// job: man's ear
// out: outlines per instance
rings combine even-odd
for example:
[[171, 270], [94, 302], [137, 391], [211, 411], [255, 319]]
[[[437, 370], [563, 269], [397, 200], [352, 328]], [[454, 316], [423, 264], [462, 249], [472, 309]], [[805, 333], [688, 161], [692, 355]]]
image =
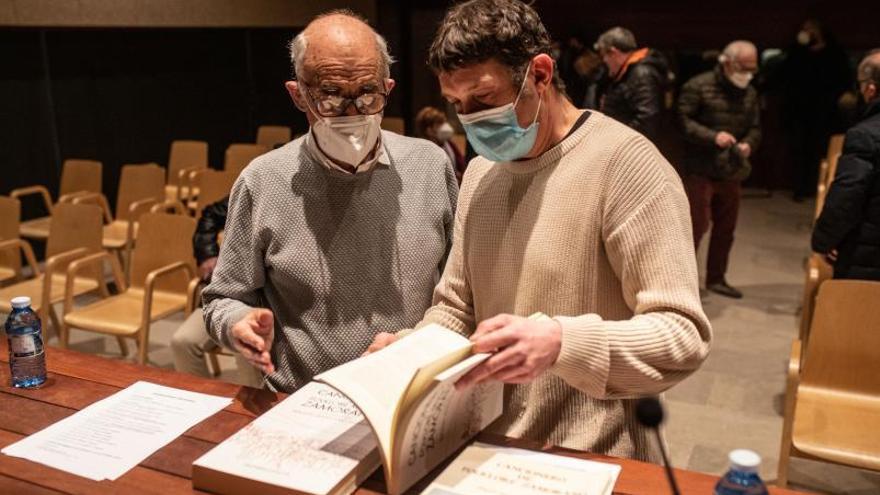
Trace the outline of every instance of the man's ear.
[[532, 59], [532, 72], [535, 77], [535, 81], [536, 89], [539, 94], [543, 94], [551, 84], [554, 76], [554, 59], [548, 54], [543, 53], [536, 56]]
[[303, 96], [300, 92], [299, 87], [297, 81], [288, 81], [284, 84], [295, 106], [301, 111], [308, 113], [308, 107], [303, 98]]
[[385, 80], [385, 88], [386, 94], [390, 94], [393, 89], [396, 85], [396, 81], [394, 79], [388, 78], [386, 79]]

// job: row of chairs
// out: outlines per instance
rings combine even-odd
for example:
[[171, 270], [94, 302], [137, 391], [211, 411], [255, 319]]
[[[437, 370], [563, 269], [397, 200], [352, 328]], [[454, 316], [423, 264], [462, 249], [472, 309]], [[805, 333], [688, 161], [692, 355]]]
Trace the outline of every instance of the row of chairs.
[[[70, 329], [75, 328], [115, 336], [124, 355], [128, 354], [126, 339], [135, 339], [138, 347], [138, 362], [146, 364], [151, 323], [179, 311], [191, 312], [196, 304], [198, 285], [191, 244], [197, 221], [191, 216], [158, 212], [145, 213], [139, 217], [139, 239], [131, 254], [131, 274], [126, 281], [117, 256], [103, 248], [103, 212], [97, 205], [66, 202], [55, 207], [50, 218], [50, 229], [46, 250], [47, 259], [42, 272], [27, 242], [19, 238], [0, 240], [0, 253], [23, 253], [31, 269], [30, 277], [25, 278], [20, 271], [14, 274], [12, 283], [0, 287], [0, 311], [9, 312], [11, 298], [23, 295], [30, 297], [34, 309], [40, 316], [47, 328], [51, 326], [57, 334], [61, 348], [68, 346]], [[16, 198], [0, 197], [0, 223], [16, 225], [20, 204]], [[104, 276], [105, 263], [109, 264], [117, 294], [111, 295]], [[97, 301], [78, 307], [74, 305], [75, 298], [84, 295], [98, 296]], [[53, 305], [64, 302], [63, 315], [57, 315]]]
[[[880, 281], [832, 280], [833, 268], [821, 255], [813, 253], [807, 263], [798, 338], [794, 340], [788, 366], [782, 435], [777, 484], [784, 487], [788, 485], [790, 458], [795, 457], [827, 462], [880, 472], [880, 304]], [[814, 218], [818, 218], [835, 175], [845, 136], [841, 134], [830, 137], [826, 159], [821, 162]]]

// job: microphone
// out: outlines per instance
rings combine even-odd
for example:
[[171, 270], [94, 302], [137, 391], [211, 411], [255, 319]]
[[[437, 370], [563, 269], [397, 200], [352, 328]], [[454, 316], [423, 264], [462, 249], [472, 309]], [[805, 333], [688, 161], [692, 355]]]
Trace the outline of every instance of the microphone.
[[636, 420], [643, 426], [654, 430], [661, 453], [666, 475], [673, 495], [681, 495], [671, 466], [669, 462], [665, 446], [660, 433], [659, 426], [663, 421], [664, 417], [664, 410], [658, 398], [653, 396], [639, 399], [636, 405]]

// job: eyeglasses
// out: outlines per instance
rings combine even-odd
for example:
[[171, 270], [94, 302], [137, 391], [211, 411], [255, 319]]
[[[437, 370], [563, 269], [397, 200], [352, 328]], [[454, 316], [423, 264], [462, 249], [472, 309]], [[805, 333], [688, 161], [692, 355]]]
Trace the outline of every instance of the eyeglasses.
[[330, 94], [322, 93], [317, 96], [312, 93], [308, 86], [304, 83], [300, 81], [300, 85], [304, 87], [309, 97], [315, 104], [315, 111], [320, 115], [324, 117], [337, 117], [345, 114], [350, 106], [353, 104], [359, 113], [365, 115], [372, 115], [383, 111], [387, 103], [387, 93], [379, 92], [370, 92], [361, 94], [355, 98], [351, 98], [336, 94]]

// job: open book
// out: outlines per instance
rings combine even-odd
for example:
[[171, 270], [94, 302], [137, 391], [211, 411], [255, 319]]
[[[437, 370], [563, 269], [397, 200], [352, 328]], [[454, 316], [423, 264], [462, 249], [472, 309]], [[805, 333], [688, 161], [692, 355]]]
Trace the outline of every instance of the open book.
[[331, 386], [346, 396], [359, 408], [374, 432], [382, 460], [388, 494], [401, 494], [501, 415], [503, 402], [503, 385], [499, 382], [485, 383], [462, 390], [456, 390], [454, 384], [462, 376], [488, 358], [488, 354], [471, 354], [472, 343], [461, 335], [438, 325], [427, 325], [381, 350], [335, 368], [315, 377], [319, 381]]
[[319, 495], [349, 494], [381, 464], [373, 432], [361, 414], [348, 399], [329, 386], [313, 382], [303, 387], [205, 454], [193, 463], [192, 475], [193, 487], [225, 495], [248, 493], [275, 495], [295, 493]]

